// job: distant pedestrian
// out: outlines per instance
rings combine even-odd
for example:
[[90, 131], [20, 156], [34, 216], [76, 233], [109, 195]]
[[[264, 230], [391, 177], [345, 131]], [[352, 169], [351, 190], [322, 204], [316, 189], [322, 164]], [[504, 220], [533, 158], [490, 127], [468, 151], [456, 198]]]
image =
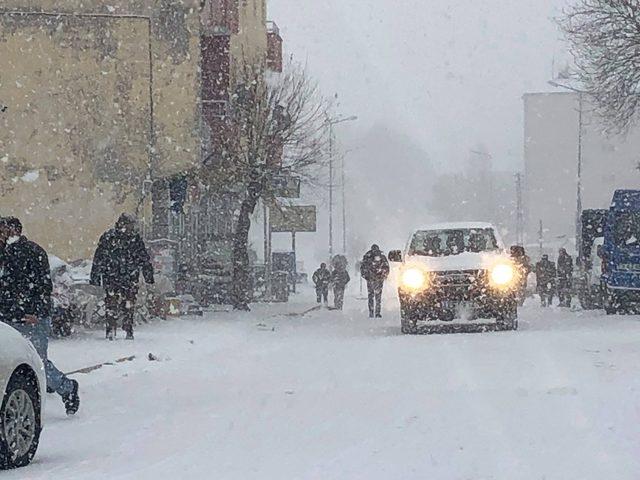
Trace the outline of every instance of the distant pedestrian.
[[344, 301], [345, 291], [347, 284], [351, 281], [350, 276], [345, 266], [335, 267], [331, 275], [331, 283], [333, 287], [334, 297], [334, 305], [337, 310], [342, 310], [344, 305]]
[[516, 292], [517, 294], [518, 302], [520, 306], [524, 305], [529, 274], [532, 272], [532, 268], [530, 259], [526, 254], [524, 247], [520, 246], [512, 246], [510, 251], [512, 259], [518, 271], [518, 284]]
[[573, 259], [567, 252], [565, 248], [560, 248], [557, 263], [557, 288], [560, 305], [562, 307], [571, 307], [572, 295], [573, 265]]
[[387, 258], [381, 251], [378, 245], [374, 244], [369, 252], [366, 253], [361, 264], [361, 275], [367, 281], [369, 314], [370, 318], [381, 318], [382, 295], [384, 284], [390, 272], [390, 268]]
[[104, 233], [100, 239], [94, 258], [91, 274], [91, 285], [102, 286], [105, 291], [106, 325], [106, 336], [110, 341], [115, 339], [118, 323], [121, 323], [127, 339], [134, 340], [133, 332], [134, 314], [138, 291], [140, 272], [148, 285], [154, 283], [154, 273], [149, 254], [142, 238], [136, 230], [136, 220], [132, 215], [122, 214], [113, 228]]
[[550, 261], [548, 255], [543, 255], [541, 260], [536, 265], [536, 273], [537, 289], [540, 296], [542, 306], [547, 307], [552, 305], [554, 293], [556, 276], [556, 267], [554, 263]]
[[56, 392], [62, 397], [67, 415], [73, 415], [78, 411], [80, 403], [78, 381], [67, 378], [48, 358], [48, 340], [51, 329], [52, 299], [52, 285], [50, 268], [47, 253], [36, 243], [27, 239], [22, 233], [22, 225], [18, 218], [0, 218], [0, 321], [11, 325], [32, 343], [43, 362], [47, 381], [47, 390], [51, 393]]
[[324, 303], [326, 306], [328, 303], [328, 298], [329, 288], [331, 281], [331, 272], [327, 268], [326, 263], [322, 263], [320, 267], [313, 275], [312, 279], [314, 283], [316, 289], [317, 299], [318, 304]]

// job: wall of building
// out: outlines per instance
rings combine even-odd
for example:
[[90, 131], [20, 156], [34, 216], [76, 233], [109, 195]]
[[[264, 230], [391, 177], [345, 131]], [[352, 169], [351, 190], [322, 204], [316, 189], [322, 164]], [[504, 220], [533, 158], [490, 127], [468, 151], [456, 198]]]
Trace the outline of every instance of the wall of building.
[[[560, 243], [565, 239], [574, 239], [576, 230], [578, 145], [579, 131], [579, 97], [577, 93], [543, 93], [524, 95], [525, 115], [525, 184], [524, 195], [526, 211], [526, 231], [528, 243], [535, 244], [538, 238], [539, 223], [542, 219], [545, 243]], [[586, 100], [583, 107], [583, 145], [582, 154], [583, 208], [608, 208], [614, 190], [618, 188], [638, 188], [640, 184], [640, 175], [637, 169], [640, 149], [640, 128], [635, 128], [625, 136], [609, 136]]]
[[30, 236], [64, 259], [71, 260], [90, 256], [100, 235], [122, 211], [135, 211], [143, 202], [144, 181], [149, 174], [154, 179], [169, 177], [198, 166], [200, 157], [200, 21], [198, 0], [65, 0], [3, 0], [0, 10], [0, 57], [4, 61], [0, 79], [0, 103], [8, 108], [0, 115], [0, 214], [13, 214], [22, 218]]

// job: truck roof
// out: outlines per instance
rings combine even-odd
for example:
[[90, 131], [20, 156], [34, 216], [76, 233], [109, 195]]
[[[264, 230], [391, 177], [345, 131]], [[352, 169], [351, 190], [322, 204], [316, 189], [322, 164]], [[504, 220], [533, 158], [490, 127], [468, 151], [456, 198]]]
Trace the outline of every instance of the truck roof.
[[640, 211], [640, 190], [631, 190], [627, 189], [625, 190], [621, 189], [615, 191], [611, 205], [611, 209], [618, 211], [623, 211], [627, 210], [632, 211]]

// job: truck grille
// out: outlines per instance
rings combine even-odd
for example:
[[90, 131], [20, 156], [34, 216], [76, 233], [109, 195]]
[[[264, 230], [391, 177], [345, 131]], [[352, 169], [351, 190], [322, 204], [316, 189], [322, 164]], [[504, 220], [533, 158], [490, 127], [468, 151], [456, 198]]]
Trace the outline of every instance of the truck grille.
[[446, 287], [459, 288], [464, 287], [471, 288], [480, 285], [484, 280], [486, 273], [484, 270], [467, 270], [463, 271], [454, 271], [434, 272], [434, 285], [439, 287], [448, 288]]

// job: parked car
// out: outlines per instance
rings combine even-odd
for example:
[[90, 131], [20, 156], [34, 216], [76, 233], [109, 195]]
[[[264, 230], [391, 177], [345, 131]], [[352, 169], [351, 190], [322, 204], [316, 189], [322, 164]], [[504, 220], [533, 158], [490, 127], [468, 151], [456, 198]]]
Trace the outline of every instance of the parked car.
[[33, 346], [13, 328], [0, 322], [0, 384], [3, 394], [0, 410], [0, 468], [7, 469], [25, 466], [30, 463], [36, 453], [42, 428], [42, 414], [46, 382], [43, 364]]
[[481, 223], [455, 223], [435, 225], [418, 230], [412, 235], [404, 254], [398, 250], [390, 252], [389, 259], [393, 262], [401, 262], [399, 289], [403, 333], [413, 334], [418, 332], [418, 322], [426, 321], [426, 333], [437, 333], [443, 331], [484, 331], [494, 326], [499, 330], [514, 330], [518, 328], [517, 318], [518, 312], [517, 293], [520, 282], [518, 270], [506, 251], [497, 231], [492, 225]]

